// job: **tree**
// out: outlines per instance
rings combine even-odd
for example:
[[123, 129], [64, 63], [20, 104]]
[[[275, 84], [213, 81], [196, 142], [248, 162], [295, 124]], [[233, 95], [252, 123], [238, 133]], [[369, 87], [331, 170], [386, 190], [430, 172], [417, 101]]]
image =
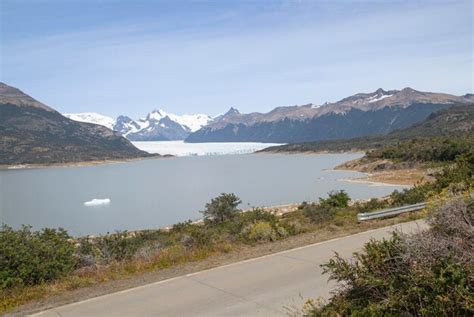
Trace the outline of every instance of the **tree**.
[[223, 193], [217, 197], [212, 199], [211, 202], [205, 205], [205, 210], [200, 212], [203, 214], [205, 220], [217, 224], [222, 223], [233, 218], [240, 211], [237, 207], [241, 202], [239, 197], [232, 193]]

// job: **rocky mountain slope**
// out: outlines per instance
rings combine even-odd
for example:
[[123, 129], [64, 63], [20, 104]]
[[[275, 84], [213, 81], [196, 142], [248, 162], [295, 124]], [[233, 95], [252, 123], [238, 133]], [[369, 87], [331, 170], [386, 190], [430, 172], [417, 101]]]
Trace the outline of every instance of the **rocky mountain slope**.
[[402, 141], [418, 138], [453, 136], [461, 136], [474, 135], [474, 103], [470, 104], [450, 107], [430, 114], [426, 119], [407, 128], [394, 131], [384, 136], [377, 136], [340, 140], [310, 142], [290, 144], [267, 148], [261, 151], [272, 152], [314, 152], [331, 151], [336, 152], [340, 151], [363, 150], [378, 148], [388, 145], [395, 144]]
[[148, 156], [150, 155], [135, 148], [130, 142], [118, 133], [99, 125], [74, 121], [65, 117], [58, 112], [27, 95], [20, 90], [0, 82], [0, 165], [21, 164], [48, 164], [104, 160], [127, 159]]
[[160, 109], [153, 111], [143, 118], [136, 121], [127, 116], [122, 115], [115, 119], [96, 113], [79, 113], [63, 114], [73, 120], [98, 124], [100, 124], [120, 133], [124, 136], [133, 141], [156, 141], [179, 140], [183, 140], [191, 134], [209, 123], [212, 119], [211, 117], [203, 114], [183, 115], [177, 115], [168, 113]]
[[237, 142], [242, 141], [286, 143], [305, 142], [323, 140], [343, 139], [389, 133], [395, 130], [405, 128], [423, 120], [435, 111], [455, 105], [464, 104], [474, 101], [473, 95], [457, 96], [440, 93], [421, 92], [410, 88], [386, 91], [380, 89], [372, 93], [362, 93], [351, 96], [334, 103], [326, 103], [322, 105], [316, 105], [310, 104], [301, 106], [279, 107], [267, 113], [258, 113], [242, 114], [232, 107], [225, 115], [216, 118], [206, 126], [187, 137], [186, 142]]

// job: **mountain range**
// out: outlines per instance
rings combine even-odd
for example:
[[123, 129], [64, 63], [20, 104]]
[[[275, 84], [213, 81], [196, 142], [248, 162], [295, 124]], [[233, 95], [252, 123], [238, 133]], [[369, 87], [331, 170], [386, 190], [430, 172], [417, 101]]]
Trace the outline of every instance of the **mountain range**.
[[0, 165], [23, 164], [40, 164], [63, 163], [105, 160], [127, 159], [150, 156], [149, 154], [138, 149], [119, 133], [99, 125], [74, 121], [62, 115], [50, 107], [34, 99], [16, 88], [0, 83]]
[[288, 143], [354, 138], [375, 135], [383, 135], [395, 130], [405, 128], [423, 120], [435, 111], [456, 105], [468, 104], [474, 101], [474, 95], [457, 96], [441, 93], [423, 92], [408, 88], [386, 91], [381, 88], [371, 93], [359, 93], [336, 102], [319, 105], [310, 104], [298, 106], [278, 107], [267, 113], [256, 112], [244, 114], [232, 107], [225, 114], [214, 117], [202, 114], [176, 116], [161, 110], [154, 110], [145, 117], [136, 121], [126, 116], [120, 116], [116, 119], [92, 113], [64, 114], [70, 118], [79, 121], [100, 124], [120, 133], [132, 141], [184, 140], [188, 142], [261, 142]]
[[192, 133], [207, 125], [213, 119], [209, 116], [203, 114], [179, 115], [168, 113], [161, 109], [151, 111], [147, 116], [136, 121], [125, 115], [121, 115], [115, 119], [96, 113], [64, 113], [65, 116], [75, 121], [92, 123], [102, 125], [110, 129], [118, 132], [132, 141], [157, 141], [180, 140], [184, 140]]
[[324, 140], [344, 139], [374, 135], [383, 135], [395, 130], [408, 127], [427, 118], [433, 112], [456, 105], [468, 104], [474, 102], [474, 95], [456, 96], [442, 93], [420, 92], [408, 87], [401, 90], [387, 90], [379, 89], [372, 93], [361, 93], [348, 97], [336, 102], [319, 105], [310, 104], [301, 106], [278, 107], [267, 113], [257, 113], [242, 114], [237, 110], [232, 108], [228, 113], [212, 121], [206, 126], [187, 137], [186, 142], [266, 142], [285, 143], [306, 142]]
[[426, 119], [407, 128], [393, 131], [387, 135], [362, 137], [349, 139], [317, 141], [313, 142], [295, 143], [264, 148], [261, 152], [334, 152], [357, 151], [365, 151], [370, 149], [374, 149], [389, 145], [396, 145], [402, 141], [434, 137], [462, 137], [469, 136], [474, 134], [474, 103], [451, 107], [437, 111], [429, 115]]

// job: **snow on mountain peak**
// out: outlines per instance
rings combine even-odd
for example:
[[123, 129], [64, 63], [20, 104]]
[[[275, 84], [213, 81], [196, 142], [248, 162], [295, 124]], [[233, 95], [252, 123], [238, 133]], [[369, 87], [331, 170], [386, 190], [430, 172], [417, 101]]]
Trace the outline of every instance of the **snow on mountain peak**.
[[368, 103], [373, 103], [392, 96], [394, 95], [388, 95], [382, 94], [384, 95], [375, 95], [371, 97], [368, 98]]
[[178, 115], [167, 112], [161, 109], [156, 109], [148, 114], [146, 118], [140, 120], [143, 124], [147, 121], [159, 121], [167, 116], [171, 120], [179, 124], [191, 132], [194, 132], [198, 130], [209, 123], [213, 119], [209, 116], [204, 114], [192, 114]]
[[115, 121], [117, 121], [110, 117], [100, 114], [92, 112], [88, 112], [84, 113], [68, 113], [62, 114], [66, 117], [72, 120], [80, 122], [83, 122], [96, 124], [104, 126], [112, 130], [114, 128], [115, 122]]

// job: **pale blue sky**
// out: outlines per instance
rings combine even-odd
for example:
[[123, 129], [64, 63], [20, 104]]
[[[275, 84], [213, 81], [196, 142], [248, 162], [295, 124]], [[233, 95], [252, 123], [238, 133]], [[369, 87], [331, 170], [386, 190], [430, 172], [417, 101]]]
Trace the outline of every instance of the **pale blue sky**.
[[420, 90], [445, 92], [460, 95], [473, 91], [473, 6], [471, 1], [181, 1], [140, 1], [98, 0], [26, 1], [0, 0], [1, 23], [0, 80], [17, 87], [62, 112], [78, 112], [93, 111], [112, 116], [123, 114], [138, 118], [155, 108], [162, 108], [170, 112], [219, 114], [234, 106], [243, 112], [267, 111], [277, 106], [335, 101], [354, 93], [373, 91], [380, 87], [387, 89], [400, 89], [407, 86]]

